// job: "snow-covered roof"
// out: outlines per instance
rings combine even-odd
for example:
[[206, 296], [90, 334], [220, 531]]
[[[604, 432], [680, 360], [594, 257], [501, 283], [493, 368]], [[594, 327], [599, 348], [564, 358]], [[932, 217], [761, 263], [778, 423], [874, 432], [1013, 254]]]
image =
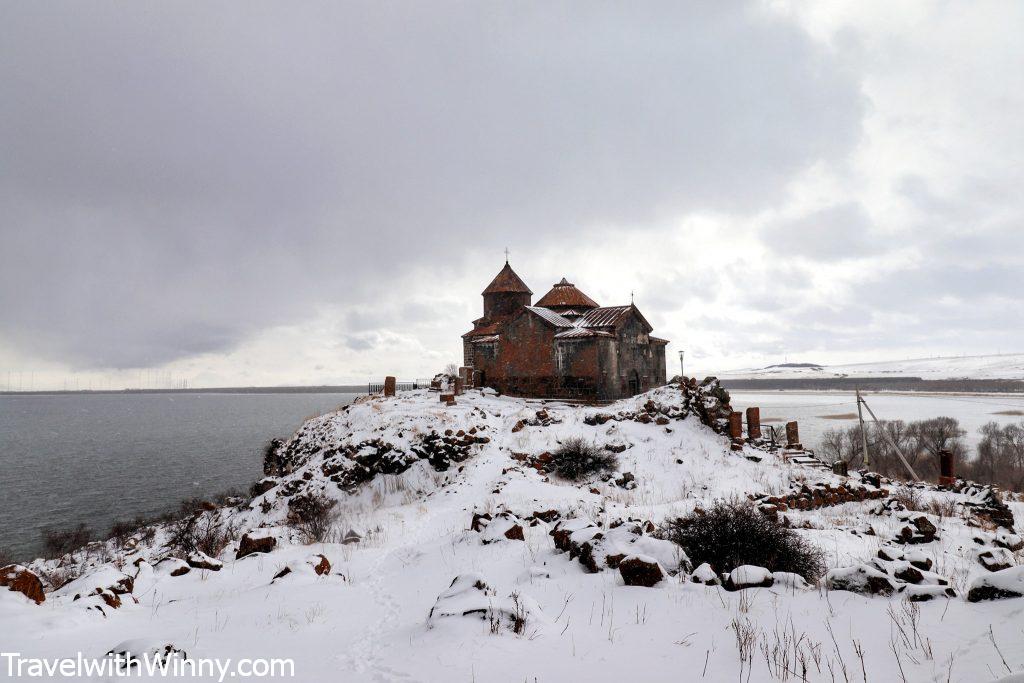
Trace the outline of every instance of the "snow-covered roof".
[[576, 327], [575, 327], [556, 333], [555, 338], [560, 340], [567, 339], [579, 339], [599, 337], [612, 338], [616, 336], [609, 332], [595, 329]]
[[573, 322], [555, 312], [543, 307], [531, 306], [527, 306], [526, 309], [536, 314], [549, 323], [557, 327], [573, 327]]

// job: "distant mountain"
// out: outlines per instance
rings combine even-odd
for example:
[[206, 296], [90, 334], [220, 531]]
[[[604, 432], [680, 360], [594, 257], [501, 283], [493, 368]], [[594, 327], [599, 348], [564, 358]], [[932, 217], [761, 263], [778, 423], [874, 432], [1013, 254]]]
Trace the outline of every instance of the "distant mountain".
[[838, 365], [821, 365], [813, 363], [787, 363], [772, 365], [762, 368], [745, 369], [716, 373], [719, 378], [726, 379], [799, 379], [812, 377], [831, 378], [854, 377], [917, 377], [928, 380], [967, 379], [1024, 379], [1024, 353], [995, 355], [939, 357]]

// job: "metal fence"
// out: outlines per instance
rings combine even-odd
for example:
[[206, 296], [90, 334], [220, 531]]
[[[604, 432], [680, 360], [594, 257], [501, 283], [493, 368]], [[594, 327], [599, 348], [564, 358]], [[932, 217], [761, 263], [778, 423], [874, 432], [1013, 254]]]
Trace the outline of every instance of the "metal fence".
[[[430, 384], [430, 380], [426, 379], [417, 379], [412, 381], [396, 382], [396, 392], [403, 391], [408, 391], [429, 388]], [[383, 393], [384, 389], [384, 382], [372, 382], [367, 384], [368, 388], [367, 393], [372, 394]]]

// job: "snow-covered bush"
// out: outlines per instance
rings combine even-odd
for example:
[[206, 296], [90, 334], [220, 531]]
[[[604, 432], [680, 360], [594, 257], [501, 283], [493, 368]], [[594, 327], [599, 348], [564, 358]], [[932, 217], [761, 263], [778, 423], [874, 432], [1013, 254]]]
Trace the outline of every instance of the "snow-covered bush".
[[571, 481], [577, 481], [593, 475], [614, 471], [618, 465], [618, 459], [615, 454], [604, 450], [593, 444], [581, 438], [570, 438], [563, 442], [561, 446], [551, 454], [552, 458], [550, 464], [551, 469], [560, 476]]
[[697, 510], [686, 516], [668, 520], [662, 525], [661, 536], [681, 546], [694, 564], [708, 563], [718, 573], [728, 572], [743, 565], [763, 567], [773, 572], [789, 572], [797, 574], [814, 583], [823, 573], [825, 568], [824, 553], [792, 530], [766, 516], [753, 506], [745, 503], [719, 503], [709, 510]]

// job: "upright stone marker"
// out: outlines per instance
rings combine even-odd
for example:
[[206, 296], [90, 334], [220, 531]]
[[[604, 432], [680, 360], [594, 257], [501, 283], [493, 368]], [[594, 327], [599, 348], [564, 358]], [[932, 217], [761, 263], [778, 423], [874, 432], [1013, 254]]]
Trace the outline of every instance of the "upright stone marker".
[[393, 376], [386, 376], [384, 384], [384, 397], [391, 397], [395, 396], [396, 392], [396, 378]]
[[801, 447], [799, 435], [798, 422], [793, 421], [786, 423], [786, 430], [787, 446], [795, 448], [799, 448]]
[[953, 453], [948, 450], [939, 450], [940, 462], [940, 469], [939, 486], [952, 486], [956, 482], [955, 471], [955, 458]]
[[742, 439], [742, 413], [734, 411], [729, 414], [729, 435], [733, 440]]
[[463, 377], [456, 377], [454, 380], [454, 387], [453, 391], [456, 396], [463, 393]]
[[762, 435], [761, 431], [759, 407], [747, 407], [746, 412], [747, 427], [748, 437], [751, 439], [760, 439]]

